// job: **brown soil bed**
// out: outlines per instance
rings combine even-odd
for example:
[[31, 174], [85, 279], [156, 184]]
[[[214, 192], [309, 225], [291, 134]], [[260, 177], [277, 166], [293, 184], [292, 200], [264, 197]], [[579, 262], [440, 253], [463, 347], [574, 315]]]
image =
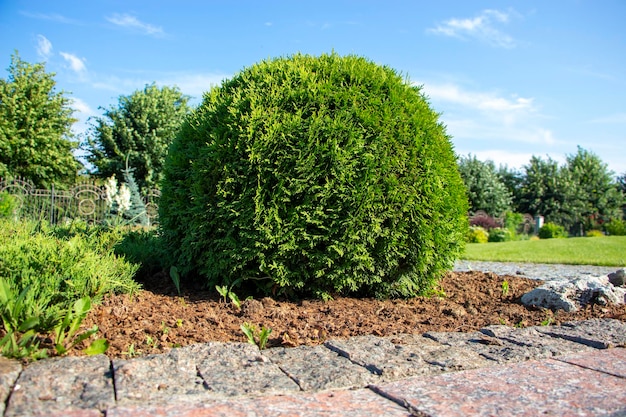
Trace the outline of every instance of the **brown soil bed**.
[[[266, 298], [243, 301], [240, 309], [213, 293], [188, 293], [178, 296], [167, 277], [161, 276], [134, 296], [118, 295], [106, 297], [101, 305], [95, 306], [83, 323], [84, 327], [98, 325], [101, 332], [96, 336], [105, 338], [111, 343], [106, 355], [125, 358], [132, 356], [166, 352], [174, 347], [211, 341], [234, 342], [248, 341], [239, 327], [245, 322], [273, 329], [267, 347], [283, 346], [318, 345], [328, 339], [364, 335], [390, 336], [403, 333], [420, 334], [429, 331], [452, 331], [471, 332], [491, 324], [504, 324], [512, 326], [528, 326], [582, 320], [595, 317], [614, 318], [626, 321], [626, 305], [608, 306], [591, 305], [580, 311], [572, 313], [525, 307], [519, 301], [520, 297], [542, 282], [514, 276], [499, 276], [493, 273], [473, 272], [448, 273], [440, 283], [441, 296], [423, 297], [406, 300], [389, 300], [338, 298], [325, 302], [320, 300], [285, 301]], [[502, 283], [508, 281], [509, 293], [504, 296]], [[76, 349], [69, 354], [80, 355], [80, 351]]]

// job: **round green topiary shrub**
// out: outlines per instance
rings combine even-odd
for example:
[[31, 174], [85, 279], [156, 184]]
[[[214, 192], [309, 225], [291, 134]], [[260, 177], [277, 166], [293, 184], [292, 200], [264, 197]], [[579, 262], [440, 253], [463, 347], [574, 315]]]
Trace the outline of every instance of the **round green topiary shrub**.
[[189, 280], [200, 281], [208, 287], [246, 282], [266, 291], [325, 297], [334, 294], [390, 296], [414, 296], [428, 291], [453, 264], [463, 247], [467, 228], [467, 198], [448, 135], [419, 88], [412, 85], [393, 70], [355, 56], [342, 57], [334, 53], [317, 57], [301, 55], [264, 61], [246, 69], [204, 95], [203, 102], [182, 127], [167, 157], [160, 206], [161, 234], [179, 272]]
[[556, 238], [564, 238], [568, 236], [563, 226], [557, 225], [558, 224], [548, 222], [543, 225], [539, 230], [538, 234], [539, 238], [543, 239]]

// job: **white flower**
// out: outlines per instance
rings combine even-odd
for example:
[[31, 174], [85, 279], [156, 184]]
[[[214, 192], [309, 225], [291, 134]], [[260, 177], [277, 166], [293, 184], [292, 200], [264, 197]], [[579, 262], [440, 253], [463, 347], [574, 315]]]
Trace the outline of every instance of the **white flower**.
[[111, 176], [105, 183], [105, 189], [107, 206], [110, 207], [114, 204], [113, 203], [115, 197], [118, 192], [117, 187], [117, 181], [115, 177]]
[[124, 182], [120, 187], [115, 197], [115, 200], [118, 206], [119, 212], [124, 212], [129, 210], [131, 205], [131, 195], [130, 190]]

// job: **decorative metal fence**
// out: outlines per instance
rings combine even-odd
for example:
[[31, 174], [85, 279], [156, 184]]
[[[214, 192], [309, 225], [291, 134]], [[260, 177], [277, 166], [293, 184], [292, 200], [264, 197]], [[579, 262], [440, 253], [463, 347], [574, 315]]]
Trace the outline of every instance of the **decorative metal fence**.
[[[0, 178], [0, 193], [6, 192], [16, 199], [15, 216], [22, 218], [26, 218], [46, 220], [53, 224], [74, 219], [81, 219], [89, 223], [100, 223], [104, 221], [109, 212], [105, 187], [86, 182], [78, 184], [68, 190], [58, 190], [53, 186], [49, 189], [38, 189], [29, 181], [17, 178], [8, 180]], [[152, 225], [158, 223], [158, 200], [161, 192], [157, 189], [151, 189], [142, 197], [146, 208], [146, 213]]]

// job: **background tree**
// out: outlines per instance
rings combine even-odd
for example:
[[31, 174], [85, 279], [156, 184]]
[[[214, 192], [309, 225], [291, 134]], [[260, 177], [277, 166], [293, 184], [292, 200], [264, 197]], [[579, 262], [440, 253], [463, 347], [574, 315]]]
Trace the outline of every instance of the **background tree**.
[[523, 178], [520, 196], [520, 211], [529, 213], [533, 215], [542, 215], [547, 222], [552, 222], [563, 226], [567, 229], [571, 228], [578, 220], [582, 211], [580, 200], [576, 198], [576, 183], [572, 179], [569, 171], [560, 167], [556, 161], [550, 158], [545, 160], [533, 155], [528, 166], [524, 167], [525, 173]]
[[481, 210], [492, 216], [499, 217], [506, 211], [511, 209], [511, 204], [512, 200], [511, 195], [497, 173], [494, 163], [490, 161], [485, 162], [478, 160], [475, 156], [469, 155], [466, 157], [461, 157], [459, 161], [459, 170], [467, 189], [470, 206], [470, 212], [475, 212]]
[[505, 165], [501, 165], [496, 172], [498, 176], [508, 191], [512, 199], [511, 206], [513, 212], [521, 212], [520, 207], [521, 192], [524, 175], [520, 170], [510, 169]]
[[181, 123], [189, 112], [188, 99], [175, 87], [166, 87], [159, 88], [154, 84], [147, 85], [143, 90], [137, 90], [129, 96], [120, 96], [118, 106], [105, 110], [103, 117], [96, 118], [85, 147], [89, 153], [87, 160], [96, 167], [95, 176], [106, 178], [115, 175], [122, 181], [122, 172], [126, 166], [127, 157], [140, 190], [158, 186], [162, 176], [163, 163], [169, 147]]
[[71, 100], [55, 90], [54, 73], [46, 73], [44, 64], [30, 64], [21, 60], [17, 52], [12, 55], [8, 79], [0, 79], [0, 177], [22, 177], [31, 181], [38, 187], [47, 187], [54, 183], [56, 185], [70, 184], [74, 182], [80, 165], [71, 152], [77, 148], [77, 143], [72, 140], [71, 126], [76, 120], [72, 118]]
[[579, 222], [587, 230], [601, 228], [601, 224], [616, 218], [622, 218], [621, 208], [623, 201], [623, 196], [619, 189], [619, 185], [613, 178], [613, 174], [598, 156], [578, 146], [577, 154], [567, 156], [566, 168], [576, 186], [576, 198], [580, 201], [576, 204], [581, 207]]

